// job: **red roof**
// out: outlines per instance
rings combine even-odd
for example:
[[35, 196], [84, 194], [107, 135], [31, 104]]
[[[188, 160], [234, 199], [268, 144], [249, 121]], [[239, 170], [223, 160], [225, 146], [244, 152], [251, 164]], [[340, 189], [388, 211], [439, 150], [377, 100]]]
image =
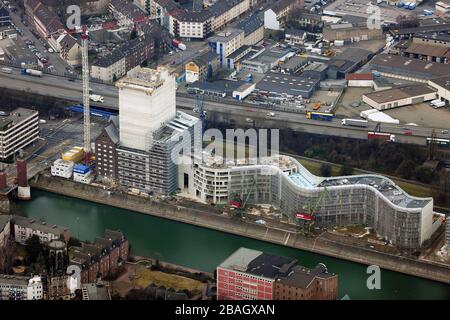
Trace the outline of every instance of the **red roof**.
[[371, 73], [352, 73], [350, 74], [346, 74], [346, 80], [373, 80], [373, 74]]

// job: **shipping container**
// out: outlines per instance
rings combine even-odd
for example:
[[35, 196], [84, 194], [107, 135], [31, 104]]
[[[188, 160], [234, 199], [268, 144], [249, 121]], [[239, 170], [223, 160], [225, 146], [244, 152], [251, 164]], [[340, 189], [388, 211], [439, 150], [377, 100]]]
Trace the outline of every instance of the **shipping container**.
[[81, 147], [73, 147], [72, 149], [62, 154], [62, 159], [65, 161], [70, 161], [77, 162], [81, 161], [84, 157], [84, 149]]

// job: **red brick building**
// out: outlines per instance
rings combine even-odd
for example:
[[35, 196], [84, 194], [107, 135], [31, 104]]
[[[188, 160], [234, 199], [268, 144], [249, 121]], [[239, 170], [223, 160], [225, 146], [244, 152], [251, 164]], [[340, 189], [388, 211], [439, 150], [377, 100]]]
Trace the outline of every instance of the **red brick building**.
[[217, 267], [217, 296], [218, 300], [296, 300], [319, 299], [337, 299], [337, 275], [328, 273], [325, 265], [320, 264], [311, 270], [301, 266], [297, 265], [297, 260], [289, 258], [268, 254], [258, 251], [244, 248], [240, 248]]
[[106, 230], [103, 237], [96, 239], [94, 243], [82, 243], [82, 247], [75, 247], [71, 248], [71, 263], [81, 266], [81, 283], [94, 283], [99, 279], [107, 276], [116, 271], [122, 262], [127, 260], [129, 252], [129, 243], [121, 231]]

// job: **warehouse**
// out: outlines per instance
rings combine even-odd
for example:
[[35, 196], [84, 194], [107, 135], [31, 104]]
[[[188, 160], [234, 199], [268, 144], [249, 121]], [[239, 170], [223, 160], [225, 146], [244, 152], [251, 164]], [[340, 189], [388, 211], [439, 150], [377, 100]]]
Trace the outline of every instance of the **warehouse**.
[[385, 76], [395, 78], [418, 82], [427, 83], [427, 81], [433, 78], [449, 75], [450, 73], [450, 64], [431, 62], [394, 55], [386, 54], [380, 54], [371, 61], [370, 68], [372, 71], [376, 71]]
[[450, 104], [450, 75], [449, 75], [441, 77], [437, 78], [436, 78], [429, 81], [429, 85], [436, 89], [437, 91], [437, 98], [441, 99], [443, 101], [448, 105]]
[[317, 89], [319, 88], [320, 80], [316, 78], [311, 78], [303, 76], [284, 75], [273, 73], [268, 73], [256, 86], [256, 91], [260, 93], [267, 93], [275, 96], [296, 97], [300, 96], [303, 98], [310, 98]]
[[348, 74], [346, 75], [346, 79], [348, 83], [348, 87], [373, 87], [373, 74], [371, 73], [351, 73], [353, 74]]
[[329, 79], [339, 79], [344, 78], [347, 73], [353, 72], [367, 62], [373, 54], [372, 52], [364, 49], [358, 48], [349, 48], [337, 56], [332, 58], [328, 63], [329, 68], [327, 72]]
[[378, 91], [362, 95], [363, 102], [378, 110], [384, 110], [419, 103], [432, 100], [436, 98], [436, 90], [424, 84], [417, 85], [412, 85], [396, 87], [390, 89]]

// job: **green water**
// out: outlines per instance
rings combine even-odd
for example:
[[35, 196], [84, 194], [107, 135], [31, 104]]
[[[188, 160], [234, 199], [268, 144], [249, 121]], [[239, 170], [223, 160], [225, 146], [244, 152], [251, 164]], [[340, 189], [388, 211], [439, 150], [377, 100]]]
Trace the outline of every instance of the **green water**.
[[48, 223], [69, 227], [73, 236], [78, 237], [83, 240], [94, 240], [97, 236], [101, 235], [106, 228], [122, 230], [130, 241], [134, 254], [157, 257], [162, 260], [207, 271], [211, 271], [229, 255], [241, 246], [274, 254], [297, 258], [300, 263], [308, 267], [313, 267], [319, 262], [325, 263], [330, 271], [339, 274], [339, 297], [347, 294], [353, 299], [450, 299], [450, 285], [383, 270], [381, 274], [381, 290], [368, 290], [366, 286], [367, 275], [366, 266], [299, 250], [211, 230], [115, 208], [44, 192], [33, 190], [32, 194], [33, 200], [29, 202], [18, 202], [18, 211], [26, 216], [38, 219], [45, 218]]

